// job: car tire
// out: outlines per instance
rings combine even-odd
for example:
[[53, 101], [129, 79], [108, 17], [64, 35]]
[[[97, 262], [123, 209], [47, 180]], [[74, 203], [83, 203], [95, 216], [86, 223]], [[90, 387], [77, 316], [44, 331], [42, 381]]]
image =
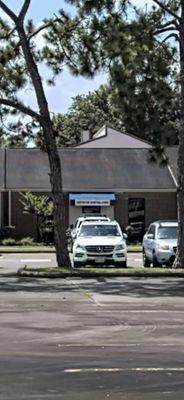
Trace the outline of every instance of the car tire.
[[162, 264], [158, 262], [157, 258], [154, 252], [153, 255], [153, 268], [160, 267], [162, 266]]
[[83, 264], [79, 262], [73, 262], [73, 268], [79, 268], [83, 266]]
[[146, 256], [144, 249], [143, 250], [143, 265], [145, 268], [149, 268], [151, 264], [151, 262]]
[[127, 260], [122, 262], [118, 262], [114, 265], [118, 268], [127, 268]]

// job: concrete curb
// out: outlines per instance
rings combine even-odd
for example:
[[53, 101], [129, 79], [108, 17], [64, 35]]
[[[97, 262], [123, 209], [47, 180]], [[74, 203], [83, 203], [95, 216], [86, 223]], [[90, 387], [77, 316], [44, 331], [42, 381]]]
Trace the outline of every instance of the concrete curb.
[[73, 272], [75, 271], [67, 272], [56, 271], [50, 272], [36, 271], [27, 271], [24, 269], [19, 269], [17, 272], [17, 276], [22, 277], [48, 278], [98, 278], [105, 277], [103, 278], [122, 277], [145, 278], [151, 277], [156, 278], [164, 277], [166, 278], [170, 277], [174, 278], [178, 278], [179, 277], [184, 278], [184, 271], [167, 271], [160, 272], [154, 271], [148, 272], [141, 271], [143, 272], [138, 272], [134, 271], [130, 272], [123, 271], [122, 273], [115, 272], [115, 273], [111, 272], [107, 273], [99, 272], [100, 273], [88, 271], [81, 271]]

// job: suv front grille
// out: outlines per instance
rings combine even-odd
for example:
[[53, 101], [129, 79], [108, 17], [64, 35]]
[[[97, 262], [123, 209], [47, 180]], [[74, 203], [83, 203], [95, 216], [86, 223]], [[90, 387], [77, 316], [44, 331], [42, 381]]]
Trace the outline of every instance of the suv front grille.
[[109, 253], [113, 253], [114, 247], [115, 246], [95, 246], [91, 245], [93, 246], [86, 246], [86, 248], [87, 252], [91, 254], [93, 253], [100, 254]]

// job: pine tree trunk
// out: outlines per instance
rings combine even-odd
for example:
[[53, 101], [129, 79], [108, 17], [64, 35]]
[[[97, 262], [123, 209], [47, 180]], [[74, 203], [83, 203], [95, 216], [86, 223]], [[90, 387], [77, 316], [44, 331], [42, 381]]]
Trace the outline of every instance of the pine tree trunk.
[[61, 165], [58, 150], [56, 146], [52, 125], [51, 121], [49, 119], [47, 124], [43, 123], [43, 130], [47, 151], [50, 167], [50, 179], [52, 195], [54, 207], [54, 232], [56, 253], [57, 263], [59, 267], [67, 267], [71, 266], [70, 260], [67, 247], [68, 243], [66, 234], [67, 224], [66, 209], [67, 205], [65, 200], [65, 196], [62, 189], [62, 182]]
[[32, 52], [29, 41], [26, 35], [22, 21], [16, 21], [16, 26], [19, 36], [22, 49], [26, 63], [35, 91], [40, 113], [39, 121], [43, 131], [44, 142], [48, 156], [50, 167], [50, 178], [54, 209], [54, 222], [55, 242], [57, 263], [59, 267], [67, 267], [71, 265], [67, 248], [66, 223], [66, 208], [62, 186], [62, 177], [61, 166], [54, 133], [49, 111], [48, 105], [39, 71]]
[[180, 26], [180, 74], [181, 96], [181, 112], [180, 121], [179, 142], [178, 153], [177, 168], [178, 178], [177, 197], [178, 219], [178, 245], [176, 259], [174, 264], [176, 268], [184, 268], [184, 5], [182, 1], [182, 12]]

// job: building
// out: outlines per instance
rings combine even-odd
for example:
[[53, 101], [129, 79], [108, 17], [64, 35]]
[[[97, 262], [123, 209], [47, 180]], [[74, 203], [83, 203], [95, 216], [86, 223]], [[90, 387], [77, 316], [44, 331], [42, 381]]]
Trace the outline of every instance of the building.
[[148, 142], [141, 140], [135, 136], [118, 131], [118, 130], [106, 125], [104, 125], [93, 137], [91, 140], [89, 137], [90, 136], [88, 131], [83, 131], [81, 136], [82, 138], [81, 143], [77, 146], [75, 147], [80, 148], [146, 148], [148, 149], [152, 147]]
[[[176, 219], [177, 214], [176, 199], [176, 162], [177, 150], [174, 146], [168, 150], [171, 162], [168, 166], [160, 168], [158, 164], [149, 162], [150, 144], [140, 140], [135, 137], [121, 133], [109, 127], [104, 127], [94, 139], [72, 148], [63, 148], [59, 150], [63, 174], [63, 186], [68, 206], [68, 225], [73, 224], [76, 218], [83, 213], [103, 213], [118, 220], [123, 229], [128, 226], [132, 226], [135, 230], [142, 231], [153, 221], [159, 219]], [[20, 192], [30, 191], [34, 193], [41, 193], [50, 195], [49, 168], [47, 154], [38, 149], [0, 149], [0, 161], [1, 165], [0, 174], [0, 216], [1, 226], [15, 226], [15, 234], [17, 238], [29, 236], [36, 237], [36, 224], [33, 216], [23, 213], [23, 207], [20, 201]]]

